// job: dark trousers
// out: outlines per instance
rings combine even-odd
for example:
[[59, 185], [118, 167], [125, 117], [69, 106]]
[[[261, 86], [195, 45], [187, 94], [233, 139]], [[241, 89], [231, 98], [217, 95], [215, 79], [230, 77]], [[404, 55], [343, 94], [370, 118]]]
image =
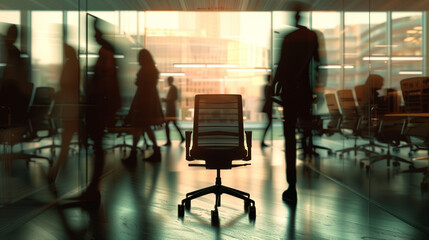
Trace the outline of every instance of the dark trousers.
[[[291, 101], [285, 101], [284, 106], [283, 115], [284, 113], [284, 123], [283, 127], [285, 140], [285, 147], [286, 169], [286, 173], [287, 181], [290, 187], [295, 187], [296, 183], [296, 156], [297, 158], [296, 150], [297, 152], [296, 143], [296, 126], [298, 118], [302, 121], [311, 121], [311, 103], [306, 104], [302, 104], [302, 102], [289, 100]], [[303, 148], [306, 152], [307, 145], [304, 140], [311, 138], [311, 129], [305, 128], [304, 127]]]
[[165, 126], [167, 141], [168, 142], [170, 142], [171, 141], [170, 136], [170, 131], [169, 124], [171, 121], [179, 133], [181, 137], [181, 139], [184, 139], [184, 137], [178, 125], [177, 126], [177, 122], [174, 118], [174, 120], [167, 120]]

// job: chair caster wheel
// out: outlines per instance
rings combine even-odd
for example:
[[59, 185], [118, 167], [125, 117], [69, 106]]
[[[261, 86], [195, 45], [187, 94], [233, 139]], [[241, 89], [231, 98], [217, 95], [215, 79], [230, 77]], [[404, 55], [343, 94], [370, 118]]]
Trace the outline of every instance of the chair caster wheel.
[[423, 193], [428, 192], [428, 183], [426, 182], [422, 182], [421, 185], [421, 192]]
[[255, 206], [249, 206], [249, 219], [251, 220], [255, 220], [256, 218], [256, 210]]
[[214, 210], [212, 210], [211, 213], [211, 224], [214, 226], [219, 226], [219, 217], [218, 210], [216, 209]]
[[244, 208], [245, 212], [248, 212], [249, 211], [250, 203], [249, 201], [245, 201], [244, 204]]
[[400, 165], [400, 163], [398, 162], [394, 162], [391, 164], [395, 167], [399, 167]]
[[188, 200], [186, 201], [185, 202], [185, 207], [187, 211], [188, 209], [188, 212], [191, 208], [191, 202], [192, 201]]
[[179, 218], [183, 218], [185, 213], [184, 214], [185, 210], [184, 212], [185, 208], [184, 205], [180, 204], [178, 206], [178, 216]]

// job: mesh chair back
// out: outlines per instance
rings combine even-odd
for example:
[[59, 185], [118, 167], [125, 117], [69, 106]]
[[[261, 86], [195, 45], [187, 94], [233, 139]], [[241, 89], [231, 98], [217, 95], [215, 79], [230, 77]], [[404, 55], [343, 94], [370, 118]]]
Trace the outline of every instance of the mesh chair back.
[[340, 108], [341, 106], [342, 118], [341, 128], [346, 129], [355, 129], [359, 120], [359, 118], [357, 108], [353, 94], [353, 91], [350, 89], [346, 89], [342, 90], [338, 90], [337, 92]]
[[337, 101], [336, 95], [334, 93], [330, 93], [325, 95], [325, 98], [329, 112], [330, 115], [336, 116], [340, 115], [339, 107]]
[[405, 106], [405, 110], [410, 113], [428, 112], [429, 86], [429, 77], [416, 77], [414, 78], [410, 78], [401, 80], [400, 85], [401, 83], [401, 89], [404, 100]]
[[50, 87], [36, 87], [32, 103], [30, 106], [29, 113], [30, 111], [30, 116], [34, 117], [36, 116], [38, 117], [47, 115], [50, 109], [53, 98], [54, 92], [54, 88]]
[[329, 111], [330, 119], [327, 126], [328, 130], [338, 130], [340, 122], [341, 122], [341, 115], [338, 104], [336, 95], [333, 93], [328, 93], [330, 94], [325, 94], [325, 98], [327, 106]]
[[223, 94], [211, 94], [207, 95], [196, 95], [195, 100], [194, 135], [193, 133], [193, 148], [214, 148], [225, 149], [244, 148], [243, 116], [242, 107], [242, 100], [241, 95]]

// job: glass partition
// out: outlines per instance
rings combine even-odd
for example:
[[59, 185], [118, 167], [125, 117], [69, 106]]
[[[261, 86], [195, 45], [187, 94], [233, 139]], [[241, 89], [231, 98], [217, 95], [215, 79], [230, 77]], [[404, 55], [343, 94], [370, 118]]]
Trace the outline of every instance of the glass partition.
[[[357, 195], [368, 200], [368, 205], [373, 204], [419, 228], [429, 229], [425, 221], [427, 195], [421, 174], [428, 163], [423, 161], [413, 161], [413, 158], [427, 155], [424, 144], [415, 144], [410, 126], [425, 126], [426, 120], [409, 117], [410, 107], [406, 102], [417, 99], [408, 95], [404, 96], [403, 79], [427, 76], [427, 11], [376, 11], [370, 8], [372, 1], [366, 0], [368, 9], [348, 11], [354, 7], [345, 0], [340, 11], [308, 11], [303, 14], [302, 24], [317, 33], [321, 57], [320, 76], [324, 78], [324, 92], [318, 96], [313, 108], [316, 118], [313, 133], [313, 145], [330, 149], [313, 148], [319, 155], [308, 165], [319, 173], [346, 187]], [[23, 50], [22, 56], [31, 62], [31, 81], [36, 87], [47, 86], [58, 90], [60, 77], [64, 61], [63, 42], [73, 47], [79, 59], [80, 69], [80, 89], [81, 101], [85, 102], [86, 80], [91, 79], [99, 48], [95, 40], [93, 21], [99, 19], [105, 23], [108, 38], [115, 47], [115, 58], [118, 64], [123, 112], [128, 111], [136, 90], [135, 81], [139, 69], [138, 52], [146, 47], [152, 54], [160, 73], [158, 89], [161, 98], [166, 96], [168, 89], [167, 77], [173, 76], [179, 91], [178, 111], [179, 123], [189, 126], [193, 118], [194, 95], [202, 93], [235, 93], [243, 95], [244, 116], [247, 125], [255, 129], [254, 139], [259, 139], [267, 118], [262, 111], [267, 74], [274, 76], [279, 61], [281, 46], [284, 36], [296, 29], [291, 19], [295, 14], [289, 11], [230, 12], [216, 11], [87, 11], [84, 1], [80, 1], [80, 9], [36, 11], [0, 10], [1, 50], [5, 45], [3, 39], [10, 24], [17, 24], [19, 32], [15, 46]], [[274, 126], [266, 137], [279, 141], [283, 141], [282, 122], [282, 106], [274, 103], [273, 110]], [[420, 100], [415, 103], [420, 108], [411, 113], [427, 114], [427, 79], [414, 84], [422, 89], [411, 92], [411, 96], [418, 96]], [[9, 176], [2, 175], [0, 204], [11, 200], [15, 195], [5, 191]], [[0, 78], [6, 65], [6, 58], [3, 53], [0, 57]], [[89, 169], [81, 166], [80, 181], [86, 181], [88, 176], [83, 173]], [[403, 114], [394, 118], [389, 118], [389, 114]], [[405, 161], [396, 161], [393, 156], [399, 157]]]

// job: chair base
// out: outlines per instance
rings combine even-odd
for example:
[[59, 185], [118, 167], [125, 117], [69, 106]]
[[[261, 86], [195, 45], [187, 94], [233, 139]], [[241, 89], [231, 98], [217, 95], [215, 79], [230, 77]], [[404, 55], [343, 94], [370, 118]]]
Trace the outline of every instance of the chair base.
[[201, 197], [208, 194], [212, 193], [216, 195], [215, 205], [215, 209], [211, 212], [212, 220], [212, 224], [218, 224], [218, 209], [221, 205], [221, 194], [227, 194], [244, 200], [244, 207], [245, 211], [249, 213], [249, 219], [253, 221], [256, 217], [256, 211], [255, 204], [254, 200], [250, 199], [250, 194], [242, 191], [225, 186], [221, 184], [220, 171], [221, 170], [217, 169], [217, 173], [216, 184], [212, 186], [197, 190], [186, 194], [186, 198], [181, 201], [181, 204], [178, 205], [179, 211], [179, 217], [184, 217], [184, 210], [190, 210], [191, 206], [191, 200]]
[[360, 164], [361, 167], [363, 167], [363, 161], [368, 160], [369, 160], [369, 164], [366, 166], [366, 170], [369, 171], [371, 165], [377, 162], [381, 161], [386, 160], [387, 165], [389, 168], [390, 164], [390, 163], [392, 160], [393, 166], [398, 167], [400, 164], [400, 162], [411, 164], [409, 165], [411, 171], [414, 167], [414, 165], [413, 161], [408, 160], [394, 155], [391, 155], [390, 150], [390, 145], [388, 145], [387, 152], [387, 154], [374, 156], [369, 159], [361, 159]]

